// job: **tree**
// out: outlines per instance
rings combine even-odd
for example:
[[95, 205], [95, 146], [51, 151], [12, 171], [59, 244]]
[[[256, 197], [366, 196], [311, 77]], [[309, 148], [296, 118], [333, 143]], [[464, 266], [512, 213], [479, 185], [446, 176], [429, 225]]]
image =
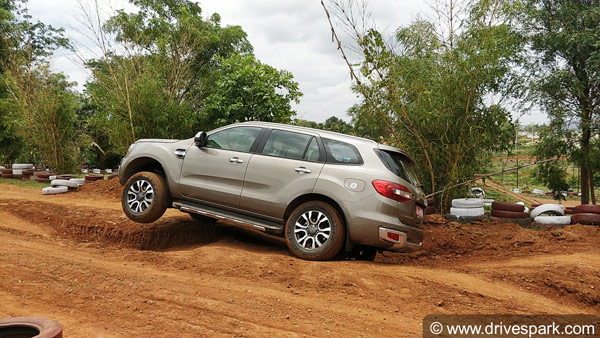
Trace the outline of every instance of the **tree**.
[[254, 55], [235, 55], [223, 61], [216, 81], [214, 84], [215, 92], [206, 100], [206, 124], [212, 128], [235, 122], [240, 122], [253, 120], [268, 121], [282, 123], [290, 123], [292, 116], [296, 114], [291, 107], [291, 101], [297, 102], [302, 94], [298, 88], [298, 83], [294, 81], [291, 73], [283, 70], [278, 70], [255, 59]]
[[[373, 28], [359, 29], [357, 23], [365, 21], [351, 16], [353, 3], [334, 1], [330, 6], [345, 29], [354, 35], [357, 49], [361, 54], [360, 68], [355, 70], [352, 62], [348, 61], [356, 91], [362, 94], [363, 101], [349, 110], [358, 133], [404, 149], [414, 156], [419, 168], [425, 168], [420, 176], [428, 192], [447, 189], [460, 181], [470, 179], [485, 166], [491, 152], [506, 149], [514, 134], [514, 127], [504, 101], [493, 102], [488, 98], [496, 96], [506, 100], [520, 93], [514, 67], [521, 62], [523, 39], [513, 27], [515, 9], [512, 2], [484, 1], [464, 2], [462, 12], [457, 10], [455, 2], [450, 1], [447, 11], [437, 13], [447, 20], [440, 23], [418, 20], [409, 26], [398, 29], [393, 43], [386, 43], [385, 37]], [[337, 34], [332, 23], [335, 39]]]
[[295, 119], [292, 123], [299, 126], [312, 128], [319, 129], [341, 133], [351, 135], [355, 135], [354, 127], [350, 124], [339, 118], [335, 116], [331, 116], [323, 123], [318, 123], [314, 121], [311, 121], [299, 119]]
[[[88, 125], [96, 153], [103, 157], [124, 154], [131, 143], [140, 138], [189, 138], [195, 131], [208, 129], [232, 122], [254, 119], [288, 122], [293, 113], [289, 103], [301, 95], [290, 74], [263, 64], [255, 59], [245, 33], [239, 26], [221, 27], [219, 14], [204, 19], [199, 4], [188, 0], [135, 0], [131, 3], [138, 7], [138, 12], [130, 13], [120, 10], [102, 25], [93, 25], [99, 19], [91, 13], [86, 14], [103, 55], [87, 63], [94, 77], [86, 87], [87, 101], [97, 112], [90, 117]], [[108, 136], [108, 145], [103, 139]]]
[[[567, 156], [571, 161], [579, 164], [581, 168], [581, 204], [596, 202], [593, 190], [593, 182], [594, 170], [591, 142], [598, 134], [600, 119], [600, 78], [598, 73], [600, 66], [600, 3], [596, 1], [573, 1], [525, 0], [523, 27], [531, 42], [532, 50], [537, 52], [538, 59], [531, 69], [535, 72], [537, 77], [532, 86], [534, 94], [542, 108], [547, 112], [552, 122], [550, 126], [553, 130], [547, 133], [550, 137], [542, 138], [540, 152], [548, 156]], [[553, 149], [552, 145], [559, 139], [566, 139], [560, 135], [574, 134], [574, 129], [578, 131], [573, 137], [577, 142], [565, 141], [563, 147]]]
[[49, 121], [50, 117], [62, 116], [63, 103], [52, 104], [45, 95], [54, 90], [53, 95], [58, 95], [56, 100], [61, 101], [69, 86], [65, 84], [64, 77], [62, 82], [57, 80], [61, 76], [48, 72], [48, 57], [52, 55], [57, 48], [68, 47], [68, 41], [64, 38], [62, 30], [31, 19], [21, 2], [5, 1], [0, 7], [0, 78], [0, 149], [7, 162], [19, 159], [34, 162], [40, 159], [39, 155], [56, 169], [67, 169], [57, 161], [51, 161], [42, 140], [53, 139], [53, 147], [64, 149], [72, 146], [62, 138], [56, 138], [55, 132], [69, 131], [66, 129], [37, 128], [40, 121]]

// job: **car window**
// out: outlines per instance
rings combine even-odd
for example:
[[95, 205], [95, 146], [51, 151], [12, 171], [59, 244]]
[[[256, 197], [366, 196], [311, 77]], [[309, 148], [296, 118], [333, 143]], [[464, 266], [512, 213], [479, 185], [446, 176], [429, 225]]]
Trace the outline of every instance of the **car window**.
[[220, 131], [210, 135], [207, 142], [207, 147], [245, 152], [249, 152], [252, 145], [261, 131], [261, 127], [235, 127]]
[[362, 164], [363, 162], [361, 157], [357, 149], [352, 145], [348, 143], [327, 139], [322, 139], [327, 153], [327, 162], [345, 164]]
[[391, 171], [398, 176], [406, 181], [418, 186], [419, 182], [416, 175], [414, 171], [414, 167], [406, 157], [406, 156], [400, 153], [396, 152], [381, 150], [376, 150], [376, 151], [384, 165]]
[[293, 159], [302, 159], [308, 144], [312, 136], [298, 133], [281, 130], [273, 130], [269, 136], [261, 154]]
[[319, 144], [318, 146], [317, 138], [313, 137], [308, 147], [304, 156], [304, 160], [311, 161], [318, 161], [320, 157]]

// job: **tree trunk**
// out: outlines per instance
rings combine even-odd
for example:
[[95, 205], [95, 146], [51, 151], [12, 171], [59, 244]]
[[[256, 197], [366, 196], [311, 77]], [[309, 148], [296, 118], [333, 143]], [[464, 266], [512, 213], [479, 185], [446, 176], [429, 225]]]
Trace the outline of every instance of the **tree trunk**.
[[590, 154], [590, 139], [591, 133], [590, 129], [589, 122], [584, 120], [581, 125], [582, 130], [581, 143], [581, 193], [582, 191], [581, 200], [581, 204], [589, 204], [590, 200], [589, 198], [590, 190], [591, 174], [589, 158]]
[[591, 199], [592, 204], [597, 204], [596, 197], [594, 189], [594, 174], [593, 170], [589, 170], [589, 176]]

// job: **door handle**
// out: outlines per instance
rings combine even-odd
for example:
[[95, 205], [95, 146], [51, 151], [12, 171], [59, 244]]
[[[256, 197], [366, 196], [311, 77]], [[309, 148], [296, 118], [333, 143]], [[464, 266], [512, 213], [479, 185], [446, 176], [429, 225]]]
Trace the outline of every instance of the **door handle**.
[[293, 169], [300, 174], [309, 173], [313, 172], [311, 170], [304, 167], [296, 167], [298, 168]]
[[234, 158], [230, 158], [229, 161], [231, 163], [241, 163], [245, 162], [243, 160], [238, 158], [239, 157], [232, 157]]
[[173, 151], [175, 152], [174, 153], [177, 158], [182, 159], [185, 157], [186, 151], [185, 149], [177, 149]]

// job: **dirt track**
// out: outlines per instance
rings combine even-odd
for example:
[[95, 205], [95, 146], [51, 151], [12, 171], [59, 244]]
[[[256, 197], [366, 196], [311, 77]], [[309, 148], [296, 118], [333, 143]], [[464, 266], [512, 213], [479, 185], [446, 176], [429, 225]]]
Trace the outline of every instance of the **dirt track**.
[[302, 261], [291, 256], [282, 241], [225, 224], [203, 225], [176, 211], [170, 211], [158, 222], [146, 226], [130, 222], [122, 213], [114, 183], [103, 183], [60, 196], [42, 196], [40, 191], [0, 183], [0, 279], [0, 316], [40, 316], [57, 320], [63, 324], [65, 337], [168, 337], [231, 336], [267, 337], [278, 336], [382, 336], [409, 337], [420, 336], [422, 317], [434, 313], [600, 313], [600, 227], [574, 226], [544, 230], [523, 229], [515, 225], [486, 223], [470, 225], [449, 224], [434, 215], [427, 224], [424, 250], [411, 254], [379, 254], [375, 263], [348, 261], [316, 262]]

